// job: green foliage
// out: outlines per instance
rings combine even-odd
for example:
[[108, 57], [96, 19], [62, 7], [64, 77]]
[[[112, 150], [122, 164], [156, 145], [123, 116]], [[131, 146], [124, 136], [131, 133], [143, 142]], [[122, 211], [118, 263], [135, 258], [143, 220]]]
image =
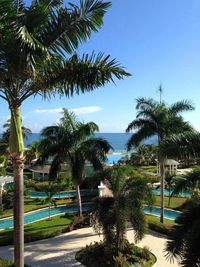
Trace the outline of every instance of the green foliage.
[[106, 159], [106, 153], [112, 148], [107, 141], [101, 138], [95, 138], [94, 133], [98, 130], [98, 126], [93, 122], [83, 123], [77, 119], [74, 113], [70, 112], [66, 109], [63, 109], [63, 116], [57, 126], [50, 126], [43, 129], [41, 134], [42, 138], [40, 145], [41, 152], [41, 162], [44, 162], [49, 156], [53, 156], [53, 161], [51, 165], [49, 176], [50, 180], [55, 180], [55, 179], [60, 171], [63, 163], [68, 164], [70, 168], [72, 179], [77, 191], [78, 207], [80, 215], [82, 211], [81, 204], [81, 198], [79, 194], [80, 186], [85, 178], [85, 165], [89, 162], [93, 165], [94, 169], [98, 169], [102, 168], [104, 163]]
[[[27, 225], [25, 225], [25, 242], [30, 242], [56, 236], [67, 231], [68, 226], [72, 223], [73, 217], [73, 215], [68, 215], [64, 217], [60, 215], [52, 217], [52, 220], [44, 220], [40, 221]], [[0, 246], [8, 245], [13, 244], [13, 229], [9, 229], [7, 230], [1, 231], [0, 240]]]
[[[14, 264], [12, 260], [8, 260], [0, 258], [0, 267], [14, 267]], [[27, 267], [31, 267], [25, 264], [24, 266]]]
[[94, 210], [92, 214], [92, 223], [94, 227], [97, 232], [103, 232], [105, 244], [109, 247], [112, 246], [118, 251], [122, 248], [127, 226], [127, 220], [131, 223], [134, 230], [135, 242], [141, 240], [144, 235], [146, 228], [146, 224], [143, 209], [143, 203], [145, 200], [152, 204], [153, 198], [151, 190], [147, 184], [147, 180], [143, 179], [139, 176], [134, 176], [131, 170], [124, 167], [115, 166], [112, 168], [107, 168], [95, 175], [101, 177], [105, 184], [111, 192], [110, 195], [106, 195], [101, 198], [97, 198], [94, 202]]
[[189, 111], [195, 109], [189, 101], [180, 101], [173, 104], [169, 106], [166, 103], [153, 100], [154, 99], [138, 98], [136, 107], [137, 111], [137, 115], [136, 119], [129, 124], [127, 128], [127, 132], [130, 132], [132, 130], [136, 130], [128, 142], [127, 146], [129, 150], [134, 146], [138, 146], [143, 140], [152, 136], [157, 135], [159, 140], [158, 141], [160, 146], [160, 141], [164, 140], [167, 137], [175, 133], [180, 133], [184, 131], [191, 131], [193, 130], [189, 123], [185, 122], [180, 114], [184, 111]]
[[135, 150], [131, 155], [129, 162], [129, 164], [137, 166], [150, 165], [156, 165], [156, 161], [158, 152], [157, 150], [158, 150], [156, 146], [150, 145], [141, 144], [137, 146]]
[[164, 224], [159, 221], [159, 217], [148, 215], [146, 215], [147, 220], [148, 224], [148, 228], [159, 233], [167, 235], [171, 235], [170, 234], [172, 227], [173, 226], [175, 225], [174, 221], [166, 219], [165, 218], [165, 222]]
[[183, 212], [176, 220], [176, 224], [173, 228], [171, 232], [169, 240], [167, 243], [166, 252], [167, 250], [167, 259], [171, 260], [176, 257], [181, 262], [181, 266], [186, 267], [195, 267], [199, 265], [200, 259], [200, 233], [199, 229], [200, 221], [200, 202], [194, 203]]
[[96, 242], [93, 244], [88, 245], [83, 249], [76, 253], [76, 260], [80, 261], [83, 264], [88, 267], [103, 267], [101, 266], [110, 267], [125, 267], [138, 266], [143, 267], [148, 262], [152, 267], [152, 265], [155, 261], [149, 251], [148, 252], [146, 248], [144, 252], [143, 249], [137, 247], [125, 240], [124, 243], [123, 249], [124, 250], [120, 251], [117, 255], [114, 247], [107, 248], [106, 244], [102, 242], [98, 243]]

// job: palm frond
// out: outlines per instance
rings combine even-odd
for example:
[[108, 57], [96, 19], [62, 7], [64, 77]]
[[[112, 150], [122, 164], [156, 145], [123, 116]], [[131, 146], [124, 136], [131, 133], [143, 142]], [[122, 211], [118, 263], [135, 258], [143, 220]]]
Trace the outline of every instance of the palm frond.
[[190, 111], [194, 110], [194, 107], [190, 101], [186, 100], [182, 100], [182, 101], [177, 102], [171, 105], [169, 109], [169, 112], [176, 115], [185, 111]]
[[149, 98], [139, 98], [137, 99], [136, 100], [137, 104], [136, 105], [136, 109], [146, 110], [148, 108], [153, 109], [158, 105], [157, 101], [153, 100], [155, 99]]
[[110, 60], [110, 56], [105, 56], [101, 53], [96, 56], [95, 54], [91, 55], [93, 56], [85, 55], [81, 58], [76, 55], [61, 64], [60, 63], [46, 66], [46, 70], [44, 73], [42, 72], [30, 87], [30, 91], [34, 93], [40, 92], [42, 95], [47, 96], [52, 93], [53, 88], [56, 93], [69, 97], [78, 94], [92, 91], [97, 88], [103, 86], [111, 81], [114, 82], [114, 78], [121, 79], [125, 77], [130, 75], [114, 60]]
[[86, 41], [90, 37], [92, 32], [98, 31], [98, 30], [102, 25], [103, 21], [103, 17], [106, 11], [109, 7], [111, 5], [110, 2], [105, 2], [94, 0], [86, 0], [84, 1], [80, 0], [80, 6], [70, 3], [68, 8], [64, 8], [60, 7], [56, 12], [52, 13], [49, 21], [41, 31], [40, 38], [41, 43], [42, 43], [54, 52], [63, 54], [63, 50], [68, 53], [72, 53], [77, 48], [79, 43]]
[[171, 137], [167, 138], [162, 142], [161, 147], [161, 152], [164, 156], [171, 157], [180, 158], [188, 158], [188, 156], [193, 157], [195, 158], [200, 156], [200, 134], [196, 132], [188, 132], [184, 133], [175, 135], [171, 135]]
[[151, 125], [146, 126], [145, 124], [145, 127], [141, 128], [131, 136], [127, 143], [127, 150], [130, 151], [132, 147], [137, 146], [144, 140], [148, 138], [153, 136], [157, 132], [155, 128], [151, 127]]

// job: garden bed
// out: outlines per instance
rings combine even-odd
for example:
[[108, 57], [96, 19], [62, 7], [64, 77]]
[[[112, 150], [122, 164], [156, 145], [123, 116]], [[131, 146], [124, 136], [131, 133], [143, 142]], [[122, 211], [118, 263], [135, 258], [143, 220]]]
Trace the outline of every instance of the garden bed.
[[87, 267], [117, 267], [115, 266], [122, 267], [120, 266], [133, 267], [135, 266], [140, 267], [149, 267], [153, 265], [156, 261], [156, 257], [146, 248], [140, 248], [134, 245], [135, 244], [130, 244], [126, 239], [125, 241], [123, 249], [118, 255], [116, 255], [114, 247], [108, 247], [102, 242], [91, 244], [82, 249], [76, 253], [76, 260], [80, 262]]

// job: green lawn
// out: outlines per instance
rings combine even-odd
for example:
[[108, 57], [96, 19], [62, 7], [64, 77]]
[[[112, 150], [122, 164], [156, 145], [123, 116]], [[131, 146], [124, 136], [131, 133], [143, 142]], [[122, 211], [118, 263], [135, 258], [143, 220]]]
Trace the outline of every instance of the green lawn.
[[166, 219], [164, 220], [164, 224], [160, 223], [160, 218], [156, 216], [148, 215], [146, 215], [147, 220], [148, 224], [148, 228], [155, 231], [160, 232], [160, 233], [168, 235], [171, 228], [171, 227], [175, 225], [175, 222], [172, 220]]
[[[72, 222], [74, 215], [68, 215], [66, 216], [60, 215], [51, 218], [51, 220], [44, 220], [33, 223], [25, 226], [25, 242], [29, 242], [43, 239], [55, 236], [67, 231], [68, 225]], [[1, 231], [0, 234], [0, 246], [10, 244], [14, 243], [13, 242], [13, 229], [7, 229], [9, 230]]]
[[[52, 237], [60, 234], [64, 232], [67, 232], [67, 229], [73, 220], [74, 215], [69, 214], [64, 216], [62, 215], [55, 216], [51, 218], [51, 220], [46, 219], [41, 221], [36, 222], [25, 226], [25, 242], [29, 242], [43, 239]], [[150, 215], [146, 215], [146, 216], [148, 223], [150, 229], [166, 234], [170, 233], [169, 232], [169, 229], [175, 224], [173, 220], [165, 219], [164, 225], [159, 222], [159, 217], [152, 216]], [[7, 229], [9, 230], [1, 231], [0, 238], [0, 246], [11, 244], [13, 243], [13, 229]]]
[[[165, 207], [168, 208], [179, 210], [181, 210], [181, 206], [186, 202], [187, 198], [179, 197], [172, 197], [171, 199], [170, 206], [168, 206], [168, 201], [169, 199], [166, 195], [165, 200]], [[155, 196], [155, 201], [154, 205], [159, 206], [160, 206], [160, 196]]]
[[[48, 204], [43, 204], [41, 199], [37, 199], [26, 197], [25, 196], [24, 203], [24, 211], [27, 212], [35, 210], [42, 208], [48, 207]], [[4, 211], [0, 214], [0, 218], [3, 218], [8, 217], [13, 215], [13, 209], [9, 209]], [[58, 199], [60, 200], [56, 200], [56, 204], [59, 205], [71, 203], [73, 201], [70, 199]]]

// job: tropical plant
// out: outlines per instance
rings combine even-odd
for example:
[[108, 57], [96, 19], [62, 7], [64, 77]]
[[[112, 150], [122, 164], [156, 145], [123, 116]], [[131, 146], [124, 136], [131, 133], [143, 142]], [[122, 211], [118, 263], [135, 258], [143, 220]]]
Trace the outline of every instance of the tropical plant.
[[145, 233], [146, 227], [146, 223], [144, 214], [143, 209], [143, 203], [145, 200], [150, 203], [153, 203], [153, 199], [151, 190], [148, 185], [148, 181], [139, 177], [135, 176], [131, 176], [130, 172], [126, 173], [123, 168], [117, 167], [112, 168], [107, 168], [100, 172], [96, 173], [104, 182], [104, 183], [110, 191], [110, 195], [105, 195], [96, 199], [94, 203], [94, 210], [92, 214], [92, 222], [95, 230], [99, 233], [103, 233], [104, 241], [107, 247], [115, 246], [116, 255], [119, 255], [119, 252], [122, 251], [125, 240], [125, 235], [127, 227], [127, 222], [130, 222], [134, 230], [135, 242], [141, 240]]
[[94, 132], [98, 130], [98, 126], [94, 122], [84, 123], [79, 121], [76, 117], [74, 113], [70, 112], [66, 109], [63, 109], [63, 116], [60, 122], [57, 126], [52, 126], [44, 128], [41, 133], [42, 138], [40, 146], [42, 152], [41, 157], [43, 163], [50, 155], [54, 157], [53, 161], [51, 165], [49, 176], [50, 180], [56, 179], [58, 173], [61, 169], [62, 163], [68, 163], [70, 167], [72, 175], [72, 179], [76, 187], [77, 194], [78, 210], [80, 216], [82, 216], [82, 208], [81, 201], [80, 186], [85, 178], [84, 173], [85, 167], [87, 162], [92, 162], [94, 169], [102, 168], [103, 164], [106, 159], [106, 153], [112, 148], [107, 141], [101, 138], [94, 138]]
[[167, 243], [166, 252], [167, 250], [166, 258], [172, 261], [174, 258], [178, 259], [183, 267], [196, 267], [200, 266], [200, 233], [199, 229], [200, 221], [200, 200], [198, 203], [194, 203], [187, 208], [187, 210], [184, 210], [182, 214], [176, 219], [176, 224], [173, 228], [171, 233], [169, 237], [169, 241]]
[[[2, 135], [1, 139], [0, 140], [0, 154], [5, 155], [9, 155], [9, 139], [11, 128], [11, 124], [10, 119], [6, 121], [8, 122], [2, 126], [5, 130]], [[23, 126], [22, 127], [22, 132], [23, 138], [27, 140], [30, 135], [32, 134], [31, 130]]]
[[3, 210], [3, 190], [1, 180], [1, 176], [5, 175], [6, 173], [6, 166], [7, 160], [5, 156], [0, 156], [0, 212], [4, 211]]
[[15, 181], [14, 208], [14, 227], [15, 267], [24, 266], [23, 253], [24, 255], [23, 220], [23, 177], [24, 147], [21, 122], [21, 104], [31, 96], [42, 95], [44, 99], [57, 94], [69, 97], [81, 93], [92, 91], [97, 88], [103, 86], [107, 83], [114, 80], [114, 77], [121, 79], [129, 74], [117, 63], [108, 56], [104, 56], [102, 53], [98, 54], [86, 55], [79, 57], [74, 51], [78, 48], [79, 44], [89, 39], [92, 33], [97, 31], [102, 27], [104, 15], [111, 4], [100, 0], [80, 0], [79, 5], [69, 3], [65, 8], [60, 0], [33, 0], [27, 7], [22, 0], [0, 0], [0, 97], [7, 102], [11, 113], [11, 122], [9, 142], [10, 158], [12, 159]]
[[[165, 103], [156, 101], [152, 99], [139, 98], [136, 105], [137, 113], [136, 119], [131, 122], [126, 130], [128, 133], [132, 130], [136, 129], [137, 131], [133, 133], [127, 144], [128, 151], [134, 146], [138, 146], [143, 140], [153, 136], [157, 136], [158, 140], [158, 148], [160, 148], [161, 142], [167, 137], [173, 134], [176, 134], [185, 131], [191, 131], [193, 130], [189, 123], [185, 122], [183, 118], [180, 114], [184, 111], [189, 111], [194, 109], [194, 108], [189, 101], [183, 101], [177, 102], [169, 106]], [[164, 159], [158, 149], [158, 158], [160, 167], [161, 187], [161, 208], [160, 221], [163, 222], [164, 220], [164, 164]]]
[[38, 159], [40, 155], [40, 151], [39, 147], [40, 145], [40, 141], [34, 141], [27, 147], [29, 148], [25, 151], [25, 155], [26, 163], [31, 164], [32, 162], [32, 160], [37, 159]]
[[134, 152], [131, 155], [130, 160], [129, 162], [133, 165], [137, 165], [141, 166], [144, 165], [149, 165], [156, 164], [156, 161], [155, 161], [157, 157], [157, 150], [156, 146], [152, 145], [139, 144], [136, 148]]
[[171, 173], [167, 171], [165, 177], [165, 184], [166, 188], [168, 191], [168, 207], [170, 207], [171, 197], [172, 199], [172, 197], [175, 193], [176, 184], [178, 184], [181, 179], [182, 181], [182, 178], [177, 177], [176, 174], [172, 173], [171, 175]]
[[54, 183], [50, 183], [46, 186], [42, 186], [41, 189], [40, 187], [41, 191], [45, 192], [46, 196], [42, 201], [43, 204], [48, 204], [49, 215], [48, 219], [51, 220], [51, 208], [52, 206], [56, 206], [56, 201], [54, 197], [55, 193], [57, 193], [57, 189]]

